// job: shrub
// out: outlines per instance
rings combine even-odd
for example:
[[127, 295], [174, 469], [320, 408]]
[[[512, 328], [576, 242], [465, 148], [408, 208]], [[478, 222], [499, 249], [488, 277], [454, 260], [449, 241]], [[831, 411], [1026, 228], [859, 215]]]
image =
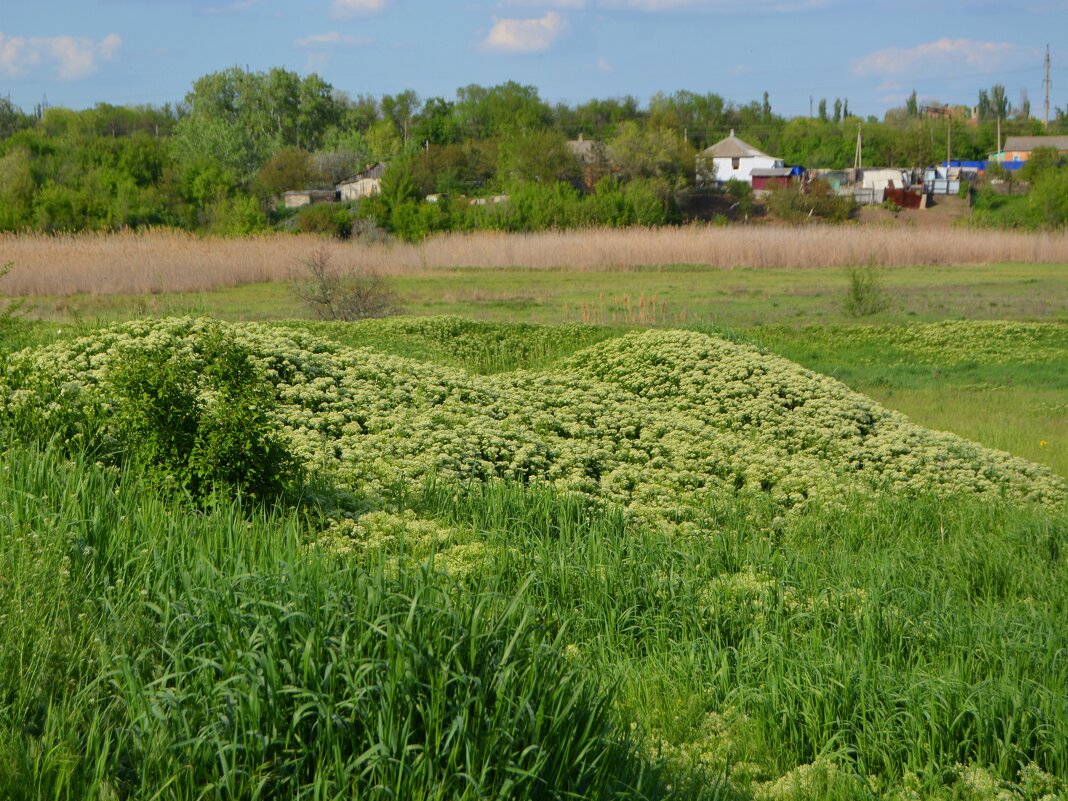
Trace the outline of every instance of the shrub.
[[160, 345], [129, 353], [109, 376], [115, 393], [113, 429], [123, 457], [136, 456], [150, 469], [152, 482], [164, 488], [185, 490], [198, 500], [218, 488], [238, 489], [253, 497], [275, 497], [299, 471], [275, 430], [271, 414], [274, 406], [273, 389], [252, 363], [249, 351], [215, 329], [198, 338], [199, 357]]
[[396, 295], [391, 281], [384, 276], [370, 270], [358, 269], [341, 272], [331, 266], [329, 255], [321, 250], [300, 262], [302, 276], [291, 284], [291, 290], [300, 301], [305, 304], [317, 319], [348, 321], [370, 318], [387, 317], [397, 312]]
[[747, 182], [736, 180], [729, 180], [726, 185], [726, 189], [727, 193], [733, 202], [732, 207], [736, 209], [738, 214], [747, 218], [755, 212], [755, 206], [754, 193], [751, 185]]
[[207, 219], [207, 227], [211, 233], [224, 236], [243, 236], [265, 230], [268, 225], [267, 219], [257, 200], [251, 197], [236, 196], [232, 198], [221, 198], [212, 203], [208, 210]]
[[861, 317], [873, 315], [887, 308], [889, 299], [882, 285], [882, 281], [877, 267], [873, 261], [869, 261], [866, 265], [849, 267], [847, 271], [848, 285], [844, 306], [846, 313], [854, 317]]
[[851, 197], [839, 197], [825, 181], [814, 181], [804, 186], [796, 185], [770, 188], [766, 196], [766, 204], [768, 211], [781, 220], [792, 222], [800, 222], [814, 218], [824, 221], [835, 222], [843, 222], [849, 219], [855, 208], [855, 203]]
[[352, 228], [352, 215], [348, 207], [341, 207], [324, 203], [307, 206], [299, 210], [295, 217], [296, 229], [302, 233], [312, 233], [339, 239], [347, 239], [351, 236]]

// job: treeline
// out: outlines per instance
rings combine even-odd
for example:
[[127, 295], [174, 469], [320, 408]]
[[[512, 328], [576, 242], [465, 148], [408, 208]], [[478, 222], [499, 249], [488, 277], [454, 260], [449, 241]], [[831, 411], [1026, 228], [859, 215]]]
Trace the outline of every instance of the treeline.
[[[972, 127], [928, 117], [914, 99], [880, 119], [851, 116], [847, 100], [822, 101], [813, 117], [787, 119], [774, 113], [769, 96], [742, 106], [713, 93], [656, 94], [644, 106], [634, 97], [597, 99], [572, 106], [545, 102], [535, 87], [509, 82], [490, 87], [472, 85], [458, 89], [454, 98], [421, 99], [412, 91], [378, 97], [345, 95], [314, 74], [306, 77], [281, 69], [253, 73], [236, 67], [201, 77], [179, 106], [117, 107], [103, 104], [83, 112], [51, 107], [29, 114], [0, 99], [0, 229], [54, 232], [168, 226], [222, 234], [243, 234], [280, 225], [311, 228], [336, 228], [346, 215], [318, 210], [293, 217], [275, 209], [272, 199], [289, 189], [330, 188], [378, 161], [389, 163], [381, 197], [363, 204], [360, 214], [409, 239], [432, 231], [494, 227], [519, 231], [548, 226], [657, 224], [681, 219], [673, 198], [693, 183], [695, 154], [735, 130], [740, 137], [790, 163], [807, 167], [846, 167], [853, 163], [858, 128], [864, 139], [864, 164], [913, 166], [944, 159], [949, 135], [954, 158], [982, 158], [996, 148], [998, 117], [1002, 134], [1042, 132], [1024, 111], [1000, 107], [1005, 91], [981, 93], [981, 110], [988, 118]], [[470, 198], [509, 194], [509, 204], [471, 205]], [[1058, 111], [1058, 126], [1068, 131], [1068, 114]], [[425, 202], [430, 194], [442, 195], [435, 204]]]

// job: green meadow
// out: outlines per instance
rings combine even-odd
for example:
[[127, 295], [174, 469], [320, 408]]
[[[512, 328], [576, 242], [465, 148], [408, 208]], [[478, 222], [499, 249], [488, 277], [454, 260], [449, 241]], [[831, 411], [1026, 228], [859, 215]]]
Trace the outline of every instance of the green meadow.
[[356, 323], [310, 322], [280, 284], [183, 297], [37, 299], [0, 329], [0, 794], [12, 799], [919, 799], [1068, 799], [1068, 285], [1061, 266], [997, 265], [986, 268], [902, 268], [881, 274], [887, 308], [859, 321], [843, 310], [847, 279], [841, 271], [649, 270], [614, 273], [458, 270], [396, 283], [408, 316]]

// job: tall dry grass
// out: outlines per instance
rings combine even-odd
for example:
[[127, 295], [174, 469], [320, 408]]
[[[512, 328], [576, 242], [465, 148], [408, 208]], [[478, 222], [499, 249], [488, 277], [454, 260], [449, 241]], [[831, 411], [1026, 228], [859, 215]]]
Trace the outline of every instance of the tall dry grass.
[[12, 261], [15, 267], [0, 285], [0, 292], [10, 295], [135, 294], [203, 291], [257, 282], [283, 281], [292, 277], [300, 260], [323, 250], [335, 265], [374, 269], [386, 275], [416, 275], [454, 267], [494, 268], [511, 267], [605, 271], [678, 264], [763, 268], [841, 267], [871, 263], [887, 267], [1001, 262], [1068, 263], [1068, 235], [1061, 233], [1033, 234], [955, 229], [879, 229], [857, 226], [787, 228], [690, 226], [682, 228], [565, 231], [528, 234], [453, 234], [432, 238], [423, 243], [359, 244], [327, 241], [309, 235], [276, 235], [235, 239], [199, 237], [175, 230], [51, 237], [34, 234], [0, 236], [0, 264]]

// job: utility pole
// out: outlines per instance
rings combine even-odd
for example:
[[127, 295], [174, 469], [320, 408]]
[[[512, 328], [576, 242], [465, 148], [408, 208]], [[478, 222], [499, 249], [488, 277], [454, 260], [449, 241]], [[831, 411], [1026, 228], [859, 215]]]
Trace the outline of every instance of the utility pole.
[[862, 127], [858, 124], [858, 132], [855, 156], [854, 170], [858, 170], [861, 168], [862, 160]]
[[1045, 60], [1045, 81], [1044, 79], [1045, 91], [1044, 118], [1044, 125], [1048, 130], [1049, 120], [1049, 104], [1050, 82], [1050, 56], [1049, 45], [1047, 44]]
[[1000, 153], [1002, 152], [1001, 141], [1001, 119], [1000, 114], [997, 119], [997, 152]]
[[813, 97], [810, 93], [809, 102], [809, 117], [812, 118], [813, 116]]

